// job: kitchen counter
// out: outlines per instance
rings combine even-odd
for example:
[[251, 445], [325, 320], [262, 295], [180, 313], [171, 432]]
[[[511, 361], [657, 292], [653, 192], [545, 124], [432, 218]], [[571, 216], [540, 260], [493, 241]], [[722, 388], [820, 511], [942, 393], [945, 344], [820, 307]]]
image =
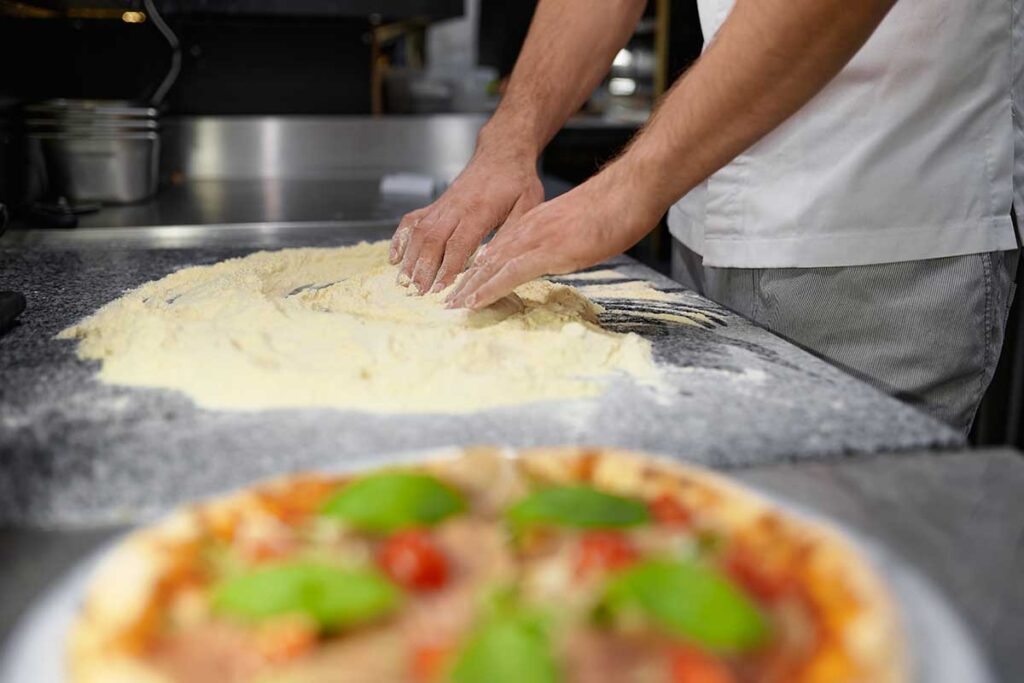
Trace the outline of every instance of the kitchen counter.
[[[946, 596], [967, 625], [1003, 681], [1024, 681], [1024, 656], [1019, 645], [1024, 629], [1024, 524], [1024, 455], [1010, 450], [902, 453], [828, 462], [766, 465], [740, 468], [728, 473], [767, 493], [796, 503], [806, 510], [826, 516], [878, 543], [925, 575]], [[102, 527], [76, 531], [0, 529], [0, 554], [6, 561], [0, 580], [0, 642], [7, 637], [18, 614], [73, 565], [124, 531], [124, 527]]]
[[[146, 519], [178, 502], [279, 473], [346, 462], [371, 454], [477, 443], [497, 443], [517, 446], [588, 443], [640, 448], [716, 466], [813, 459], [962, 444], [962, 438], [944, 426], [693, 293], [680, 293], [678, 304], [598, 299], [607, 309], [602, 321], [614, 330], [638, 332], [651, 340], [668, 388], [658, 393], [620, 377], [597, 399], [523, 405], [466, 415], [385, 415], [323, 409], [238, 412], [203, 410], [178, 392], [108, 386], [95, 380], [97, 363], [77, 360], [72, 342], [55, 340], [53, 335], [127, 290], [188, 265], [207, 264], [260, 249], [302, 245], [334, 246], [388, 237], [392, 226], [308, 227], [262, 227], [79, 230], [58, 243], [22, 238], [36, 247], [0, 248], [0, 288], [23, 291], [30, 302], [19, 326], [0, 340], [0, 521], [47, 527], [86, 526]], [[610, 264], [619, 272], [611, 281], [645, 280], [662, 289], [679, 290], [678, 285], [630, 259], [621, 257]], [[686, 311], [696, 311], [702, 322], [686, 324]], [[681, 321], [672, 323], [647, 316], [650, 312]]]

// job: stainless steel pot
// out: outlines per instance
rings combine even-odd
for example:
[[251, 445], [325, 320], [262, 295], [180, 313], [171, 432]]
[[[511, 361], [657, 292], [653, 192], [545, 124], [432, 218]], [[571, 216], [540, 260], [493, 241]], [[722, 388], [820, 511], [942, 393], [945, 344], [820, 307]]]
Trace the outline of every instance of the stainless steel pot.
[[37, 147], [45, 166], [50, 194], [66, 197], [74, 203], [93, 202], [121, 204], [139, 202], [152, 196], [156, 192], [159, 158], [159, 125], [156, 109], [123, 100], [80, 100], [58, 99], [25, 106], [26, 127], [31, 145]]
[[80, 135], [68, 133], [34, 133], [30, 137], [39, 142], [48, 172], [50, 187], [74, 202], [97, 202], [122, 204], [138, 202], [150, 198], [157, 190], [159, 151], [159, 135], [153, 132], [122, 133], [114, 135]]

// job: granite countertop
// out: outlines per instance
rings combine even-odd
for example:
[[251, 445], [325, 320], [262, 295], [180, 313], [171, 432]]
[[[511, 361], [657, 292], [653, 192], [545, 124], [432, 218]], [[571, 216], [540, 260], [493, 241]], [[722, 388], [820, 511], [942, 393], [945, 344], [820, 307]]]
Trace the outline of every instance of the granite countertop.
[[[626, 379], [617, 379], [601, 398], [490, 410], [471, 415], [379, 415], [321, 409], [232, 412], [199, 409], [181, 393], [107, 386], [95, 380], [96, 363], [76, 360], [73, 342], [53, 340], [54, 334], [129, 289], [188, 265], [211, 263], [263, 248], [302, 245], [340, 245], [389, 236], [390, 227], [370, 226], [326, 229], [314, 234], [291, 229], [234, 231], [230, 246], [201, 233], [172, 232], [175, 248], [163, 248], [166, 236], [146, 242], [123, 237], [77, 245], [0, 249], [0, 287], [24, 291], [30, 303], [20, 325], [0, 340], [0, 521], [41, 526], [86, 526], [146, 519], [181, 501], [275, 474], [340, 462], [366, 454], [476, 443], [498, 443], [516, 446], [583, 443], [640, 448], [717, 466], [808, 459], [961, 444], [961, 438], [942, 425], [693, 293], [680, 293], [679, 303], [600, 300], [608, 309], [602, 321], [614, 330], [638, 332], [651, 340], [670, 389], [657, 394]], [[611, 283], [642, 279], [668, 291], [679, 285], [625, 257], [609, 263], [618, 271]], [[707, 318], [698, 325], [664, 322], [646, 314], [700, 312]]]
[[[1024, 655], [1020, 647], [1024, 628], [1024, 525], [1024, 456], [1012, 450], [975, 451], [902, 453], [814, 463], [786, 463], [737, 468], [727, 473], [744, 483], [838, 522], [876, 542], [931, 580], [963, 620], [1003, 681], [1024, 681]], [[104, 526], [85, 531], [0, 528], [0, 553], [6, 564], [0, 576], [0, 641], [5, 640], [19, 614], [72, 566], [121, 533], [126, 528]]]

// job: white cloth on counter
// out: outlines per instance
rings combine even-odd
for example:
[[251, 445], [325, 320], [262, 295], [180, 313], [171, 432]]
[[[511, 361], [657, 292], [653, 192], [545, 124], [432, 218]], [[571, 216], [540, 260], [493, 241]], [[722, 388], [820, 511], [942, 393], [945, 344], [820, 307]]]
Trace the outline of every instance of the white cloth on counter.
[[[1010, 215], [1015, 200], [1018, 216], [1024, 211], [1024, 0], [900, 0], [867, 42], [840, 74], [800, 111], [673, 206], [667, 219], [672, 235], [704, 257], [705, 265], [719, 267], [810, 267], [845, 266], [917, 260], [1012, 249], [1018, 245]], [[705, 38], [714, 37], [734, 5], [734, 0], [698, 0]]]

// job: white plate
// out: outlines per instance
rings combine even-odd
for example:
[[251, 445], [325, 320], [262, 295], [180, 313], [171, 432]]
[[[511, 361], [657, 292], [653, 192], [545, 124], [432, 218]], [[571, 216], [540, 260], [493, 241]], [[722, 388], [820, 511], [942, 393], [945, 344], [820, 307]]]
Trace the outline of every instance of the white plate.
[[[901, 609], [903, 622], [908, 635], [915, 681], [922, 683], [997, 683], [966, 627], [931, 582], [914, 569], [878, 544], [822, 515], [765, 493], [741, 483], [742, 488], [756, 491], [762, 496], [787, 508], [794, 514], [838, 529], [862, 551], [885, 581]], [[64, 641], [93, 571], [103, 555], [110, 551], [116, 541], [107, 545], [73, 568], [48, 590], [19, 621], [0, 654], [0, 683], [65, 683]], [[380, 457], [347, 463], [337, 471], [359, 470], [388, 463], [411, 462], [430, 456], [452, 455], [455, 451], [447, 450], [397, 454], [386, 459]]]

